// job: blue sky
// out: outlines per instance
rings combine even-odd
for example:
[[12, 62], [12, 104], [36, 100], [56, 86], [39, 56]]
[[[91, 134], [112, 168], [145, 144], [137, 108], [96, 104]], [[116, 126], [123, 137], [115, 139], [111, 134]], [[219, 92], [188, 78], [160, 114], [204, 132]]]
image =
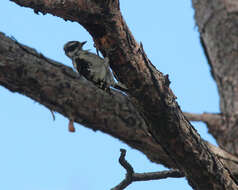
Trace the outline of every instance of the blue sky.
[[[122, 143], [118, 140], [100, 132], [94, 132], [76, 124], [77, 133], [69, 133], [67, 129], [68, 120], [56, 112], [56, 118], [54, 122], [50, 111], [38, 103], [17, 93], [13, 93], [0, 86], [0, 113], [1, 117], [0, 136], [0, 189], [15, 190], [80, 190], [109, 189], [116, 185], [124, 178], [125, 172], [118, 162], [121, 147], [127, 149], [127, 159], [133, 166], [136, 172], [158, 171], [165, 169], [161, 166], [150, 162], [144, 155]], [[154, 65], [165, 74], [170, 74], [171, 86], [183, 111], [198, 113], [219, 111], [219, 99], [216, 86], [210, 74], [210, 70], [200, 45], [198, 31], [193, 18], [194, 12], [190, 1], [185, 0], [177, 1], [172, 0], [162, 1], [131, 1], [121, 0], [121, 10], [125, 19], [137, 41], [143, 43], [145, 51]], [[64, 54], [62, 47], [66, 42], [71, 40], [88, 41], [86, 48], [94, 51], [92, 37], [78, 24], [48, 15], [36, 15], [30, 8], [22, 8], [7, 0], [1, 0], [0, 7], [0, 31], [15, 38], [20, 42], [34, 48], [45, 55], [71, 67], [71, 62]], [[128, 190], [157, 189], [180, 189], [187, 190], [191, 189], [185, 179], [167, 179], [164, 180], [134, 183], [127, 188]], [[193, 123], [200, 134], [203, 138], [215, 144], [214, 140], [207, 132], [206, 126], [201, 123]]]

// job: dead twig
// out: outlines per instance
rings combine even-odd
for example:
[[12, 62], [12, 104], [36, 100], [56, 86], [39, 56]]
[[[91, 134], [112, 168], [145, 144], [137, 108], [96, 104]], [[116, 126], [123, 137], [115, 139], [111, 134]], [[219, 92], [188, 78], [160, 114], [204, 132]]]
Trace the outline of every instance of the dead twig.
[[55, 121], [55, 115], [53, 111], [53, 110], [50, 109], [51, 115], [52, 113], [53, 121]]
[[124, 149], [120, 149], [121, 153], [119, 160], [119, 162], [126, 170], [127, 171], [125, 179], [123, 181], [113, 188], [110, 190], [123, 190], [133, 182], [138, 181], [144, 181], [153, 180], [164, 179], [170, 177], [176, 178], [183, 177], [184, 177], [184, 174], [178, 170], [171, 170], [159, 172], [138, 173], [134, 173], [134, 169], [133, 168], [125, 159], [126, 154], [126, 150]]

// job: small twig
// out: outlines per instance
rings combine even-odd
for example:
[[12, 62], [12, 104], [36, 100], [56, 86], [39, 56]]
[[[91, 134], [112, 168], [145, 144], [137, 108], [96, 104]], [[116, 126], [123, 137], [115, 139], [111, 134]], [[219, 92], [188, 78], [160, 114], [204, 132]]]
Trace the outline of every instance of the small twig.
[[134, 173], [133, 167], [125, 160], [126, 152], [126, 150], [124, 149], [120, 149], [121, 153], [119, 160], [119, 163], [125, 168], [127, 172], [126, 177], [119, 185], [112, 189], [114, 190], [118, 190], [126, 188], [126, 187], [132, 183], [132, 176]]
[[209, 130], [209, 132], [213, 134], [215, 131], [215, 133], [220, 130], [222, 130], [224, 124], [224, 120], [226, 120], [227, 116], [223, 115], [224, 114], [208, 113], [198, 114], [183, 112], [184, 116], [190, 121], [199, 121], [204, 122], [207, 126]]
[[120, 149], [121, 153], [119, 160], [119, 163], [125, 168], [127, 172], [126, 177], [122, 182], [115, 187], [110, 190], [123, 190], [133, 182], [136, 181], [142, 181], [155, 180], [162, 179], [166, 178], [171, 177], [175, 178], [184, 177], [184, 174], [178, 170], [171, 170], [159, 172], [138, 173], [134, 173], [134, 170], [132, 166], [125, 160], [126, 150], [124, 149]]
[[51, 115], [52, 113], [53, 121], [55, 121], [55, 116], [54, 112], [50, 109]]
[[198, 114], [191, 113], [185, 112], [182, 113], [187, 117], [188, 120], [193, 121], [201, 121], [207, 123], [214, 122], [212, 121], [217, 120], [221, 119], [222, 116], [219, 114], [208, 113]]
[[169, 177], [174, 178], [178, 178], [186, 176], [181, 172], [180, 171], [175, 169], [172, 169], [170, 170], [158, 172], [139, 173], [135, 173], [133, 176], [133, 181], [146, 181], [153, 180], [164, 179]]

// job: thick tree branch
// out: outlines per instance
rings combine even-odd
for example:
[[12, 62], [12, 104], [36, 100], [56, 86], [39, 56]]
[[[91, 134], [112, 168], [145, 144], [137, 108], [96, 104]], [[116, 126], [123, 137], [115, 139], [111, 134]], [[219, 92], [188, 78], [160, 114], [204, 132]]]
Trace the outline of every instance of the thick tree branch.
[[[86, 92], [95, 90], [94, 86], [89, 84], [84, 80], [78, 79], [74, 72], [65, 66], [49, 59], [31, 49], [16, 42], [0, 34], [0, 84], [13, 91], [19, 92], [28, 96], [46, 106], [51, 110], [54, 110], [68, 117], [68, 115], [76, 121], [94, 130], [101, 130], [118, 138], [125, 142], [129, 145], [142, 151], [154, 162], [161, 163], [168, 167], [176, 167], [170, 159], [157, 143], [156, 144], [150, 136], [141, 135], [147, 127], [142, 117], [138, 114], [133, 105], [130, 104], [128, 109], [128, 102], [122, 94], [114, 92], [114, 100], [112, 101], [118, 100], [118, 106], [112, 106], [111, 103], [112, 100], [104, 101], [103, 110], [102, 112], [101, 101], [96, 101], [97, 103], [92, 105], [91, 99], [98, 99], [98, 96], [103, 96], [104, 92], [98, 89], [97, 93], [84, 93], [87, 88]], [[238, 172], [238, 167], [232, 160], [231, 156], [224, 155], [224, 151], [217, 149], [220, 151], [212, 151], [217, 155], [221, 155], [220, 157], [225, 159], [224, 163], [228, 165], [227, 167], [232, 171], [235, 176]], [[58, 101], [59, 88], [61, 96], [71, 100], [75, 104], [70, 104], [62, 103], [60, 99]], [[115, 113], [121, 114], [121, 118], [131, 118], [123, 121], [118, 125], [121, 127], [113, 127], [118, 119]], [[78, 113], [67, 114], [67, 109], [69, 112], [75, 107], [77, 107]], [[137, 120], [132, 129], [128, 123], [126, 123], [130, 120]], [[84, 120], [80, 119], [81, 112], [87, 115]], [[28, 85], [34, 79], [36, 85], [31, 85], [30, 90]], [[97, 114], [87, 111], [89, 110], [98, 110]], [[113, 119], [103, 118], [109, 115]], [[41, 90], [46, 88], [49, 89], [45, 92]], [[106, 122], [112, 128], [105, 126]], [[79, 87], [79, 91], [72, 90]], [[60, 110], [66, 110], [66, 113], [65, 113]], [[68, 86], [64, 85], [67, 81]], [[85, 105], [89, 106], [85, 109]], [[39, 73], [46, 73], [43, 75]]]
[[7, 37], [2, 33], [0, 33], [0, 84], [13, 92], [17, 92], [27, 96], [45, 106], [51, 110], [58, 112], [67, 117], [93, 130], [99, 130], [111, 135], [125, 142], [132, 147], [140, 150], [146, 154], [151, 161], [163, 164], [168, 167], [175, 167], [174, 163], [162, 149], [146, 132], [147, 126], [144, 120], [130, 101], [128, 97], [112, 89], [112, 96], [96, 87], [84, 78], [79, 78], [78, 74], [68, 67], [55, 61], [49, 59], [38, 53], [33, 49], [23, 45]]
[[170, 80], [160, 72], [151, 64], [144, 51], [142, 45], [137, 44], [130, 32], [119, 10], [118, 4], [118, 0], [98, 1], [91, 0], [87, 1], [79, 0], [69, 0], [61, 1], [55, 0], [51, 1], [45, 0], [12, 0], [20, 5], [30, 7], [37, 11], [48, 12], [66, 19], [78, 22], [86, 28], [92, 36], [98, 49], [102, 52], [103, 55], [109, 57], [111, 66], [120, 81], [126, 84], [129, 89], [129, 95], [144, 117], [154, 141], [161, 145], [163, 149], [169, 156], [180, 170], [184, 172], [190, 184], [196, 189], [237, 189], [237, 186], [228, 172], [214, 154], [212, 154], [195, 130], [183, 115], [169, 86]]
[[[87, 93], [83, 90], [90, 91], [95, 91], [95, 87], [85, 80], [78, 79], [74, 72], [69, 68], [45, 57], [34, 50], [18, 43], [0, 33], [0, 84], [12, 91], [21, 93], [35, 100], [49, 108], [50, 110], [54, 110], [62, 114], [67, 117], [70, 115], [74, 118], [74, 121], [78, 122], [94, 130], [100, 130], [117, 138], [125, 142], [132, 147], [144, 152], [150, 160], [157, 163], [161, 163], [170, 168], [176, 168], [174, 163], [162, 149], [160, 145], [155, 142], [152, 137], [144, 134], [146, 128], [148, 128], [143, 119], [137, 112], [133, 105], [121, 94], [113, 91], [115, 100], [119, 106], [112, 106], [111, 100], [105, 101], [103, 107], [100, 101], [96, 101], [96, 103], [92, 105], [91, 99], [98, 98], [99, 96], [103, 96], [104, 92], [100, 90], [93, 94]], [[217, 155], [226, 166], [231, 171], [233, 175], [238, 176], [238, 169], [237, 158], [227, 153], [221, 149], [213, 146], [208, 144], [208, 145], [212, 152]], [[65, 99], [72, 99], [70, 100], [76, 104], [61, 104], [61, 101], [56, 98], [59, 93], [54, 89], [60, 89], [61, 97], [65, 97]], [[64, 113], [60, 110], [72, 110], [74, 105], [77, 107], [78, 113], [72, 113], [70, 114]], [[116, 115], [120, 115], [120, 118], [131, 118], [129, 119], [124, 119], [120, 122], [119, 127], [113, 127], [118, 119]], [[32, 85], [30, 89], [27, 84], [31, 83], [33, 78], [41, 88], [38, 88], [38, 85]], [[81, 112], [87, 115], [84, 120], [80, 119]], [[62, 88], [62, 84], [67, 82], [69, 83], [68, 87]], [[132, 127], [127, 123], [130, 121], [136, 121]], [[34, 75], [37, 67], [37, 73], [45, 73], [44, 75]], [[26, 73], [22, 75], [19, 75], [19, 70]], [[45, 92], [40, 89], [48, 88], [44, 96]], [[112, 119], [104, 118], [110, 115]], [[72, 90], [79, 87], [79, 91]], [[88, 110], [97, 110], [97, 112], [93, 111], [89, 112]], [[104, 126], [107, 123], [111, 127]], [[54, 99], [54, 104], [50, 98]], [[54, 74], [58, 72], [58, 76]], [[84, 108], [86, 104], [88, 108]]]
[[124, 189], [132, 183], [138, 181], [144, 181], [155, 180], [164, 179], [170, 177], [175, 178], [184, 177], [184, 174], [177, 170], [173, 170], [158, 172], [139, 173], [134, 173], [133, 167], [125, 160], [126, 152], [126, 150], [125, 149], [121, 149], [121, 154], [119, 160], [120, 164], [125, 168], [127, 172], [126, 174], [126, 178], [119, 184], [115, 187], [110, 190], [122, 190]]
[[[97, 89], [87, 81], [79, 78], [71, 69], [59, 63], [49, 59], [38, 53], [36, 51], [13, 40], [0, 33], [0, 84], [12, 91], [23, 94], [44, 105], [50, 109], [58, 112], [69, 118], [94, 130], [100, 130], [117, 138], [125, 142], [132, 147], [144, 152], [150, 160], [157, 163], [161, 163], [170, 168], [177, 168], [174, 163], [162, 149], [160, 145], [154, 141], [152, 137], [145, 134], [148, 127], [141, 116], [125, 96], [120, 93], [113, 91], [113, 96], [107, 96], [104, 91]], [[208, 144], [213, 153], [219, 156], [233, 174], [238, 176], [238, 170], [237, 159], [233, 156], [220, 149], [213, 146]], [[62, 102], [61, 99], [70, 100], [72, 104]], [[102, 104], [100, 100], [101, 96], [106, 96]], [[78, 112], [70, 112], [74, 109]], [[29, 85], [34, 81], [34, 85]], [[61, 98], [58, 100], [59, 93]], [[67, 83], [69, 85], [61, 85]], [[94, 103], [92, 104], [92, 98]], [[83, 114], [83, 120], [81, 118]], [[114, 122], [120, 120], [120, 122]]]

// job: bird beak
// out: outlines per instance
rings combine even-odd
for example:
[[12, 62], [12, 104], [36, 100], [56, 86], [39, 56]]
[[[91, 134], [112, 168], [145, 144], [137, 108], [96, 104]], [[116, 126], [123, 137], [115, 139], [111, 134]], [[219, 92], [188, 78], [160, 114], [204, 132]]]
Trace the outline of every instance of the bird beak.
[[85, 41], [81, 43], [82, 46], [88, 42], [86, 41]]

